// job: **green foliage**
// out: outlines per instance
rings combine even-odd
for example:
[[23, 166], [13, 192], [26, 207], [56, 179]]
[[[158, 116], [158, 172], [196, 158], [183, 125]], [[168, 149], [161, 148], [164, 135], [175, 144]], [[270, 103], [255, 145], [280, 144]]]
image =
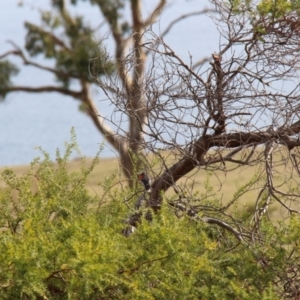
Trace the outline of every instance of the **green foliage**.
[[[297, 244], [300, 237], [300, 218], [295, 216], [289, 224], [282, 224], [276, 227], [266, 220], [261, 223], [261, 237], [259, 241], [248, 245], [237, 244], [234, 235], [227, 234], [225, 239], [210, 235], [210, 225], [193, 221], [186, 217], [178, 219], [168, 207], [164, 206], [159, 214], [154, 215], [151, 223], [142, 221], [136, 232], [127, 239], [120, 233], [125, 226], [124, 219], [128, 214], [128, 208], [122, 202], [132, 194], [131, 189], [112, 189], [113, 177], [109, 178], [102, 184], [105, 189], [105, 196], [109, 201], [99, 208], [99, 199], [88, 194], [85, 185], [87, 177], [98, 162], [97, 157], [89, 167], [83, 163], [80, 172], [69, 173], [66, 168], [68, 159], [76, 147], [74, 133], [70, 144], [66, 144], [66, 151], [62, 156], [58, 150], [55, 164], [51, 161], [48, 154], [44, 152], [44, 160], [36, 159], [31, 166], [31, 170], [21, 177], [17, 177], [11, 170], [7, 169], [2, 173], [0, 179], [5, 185], [0, 192], [0, 299], [7, 299], [254, 299], [280, 299], [279, 293], [282, 289], [287, 268], [297, 264], [297, 258], [300, 250]], [[206, 185], [211, 190], [208, 178]], [[277, 285], [272, 284], [276, 279]]]
[[300, 1], [277, 0], [276, 1], [270, 0], [261, 0], [257, 6], [257, 9], [260, 14], [264, 16], [267, 15], [271, 15], [273, 19], [277, 19], [282, 17], [288, 13], [294, 10], [296, 10], [300, 8]]
[[299, 17], [300, 11], [300, 1], [278, 0], [262, 0], [258, 1], [248, 0], [231, 0], [225, 3], [233, 13], [239, 15], [243, 15], [249, 20], [251, 25], [253, 26], [253, 30], [255, 38], [262, 42], [265, 42], [264, 35], [267, 35], [270, 31], [272, 32], [271, 28], [278, 26], [278, 21], [281, 27], [280, 21], [285, 21], [287, 17], [289, 20], [290, 16], [294, 23], [297, 18], [295, 18], [295, 12]]
[[91, 0], [91, 3], [94, 4], [98, 5], [102, 11], [104, 16], [107, 18], [110, 24], [114, 24], [116, 25], [118, 24], [118, 20], [121, 16], [120, 12], [124, 7], [124, 1], [120, 0], [114, 0], [110, 1], [102, 0]]
[[97, 60], [93, 61], [93, 71], [96, 70], [98, 72], [92, 76], [100, 76], [104, 74], [110, 74], [113, 70], [113, 64], [108, 58], [103, 48], [95, 38], [94, 32], [89, 26], [85, 24], [83, 17], [79, 16], [71, 17], [65, 8], [62, 1], [54, 1], [53, 6], [57, 9], [52, 11], [45, 11], [41, 13], [42, 25], [40, 26], [28, 22], [24, 23], [27, 30], [26, 42], [25, 46], [29, 54], [32, 56], [43, 54], [45, 58], [54, 59], [56, 64], [55, 73], [57, 80], [61, 82], [67, 87], [72, 79], [78, 79], [91, 80], [89, 70], [90, 59], [96, 56]]
[[11, 86], [11, 76], [17, 75], [19, 70], [18, 69], [16, 66], [8, 61], [0, 61], [0, 100], [5, 97], [6, 93], [6, 89]]
[[[130, 24], [125, 20], [123, 20], [124, 10], [126, 13], [125, 7], [126, 1], [122, 0], [112, 0], [108, 1], [104, 0], [90, 0], [91, 5], [97, 5], [101, 11], [103, 15], [111, 27], [114, 34], [120, 34], [124, 36], [129, 34], [132, 30], [132, 28]], [[73, 4], [77, 4], [78, 0], [73, 0], [72, 2]]]
[[250, 12], [253, 14], [257, 13], [261, 16], [266, 16], [268, 15], [273, 17], [273, 19], [277, 19], [282, 17], [288, 13], [300, 9], [300, 0], [295, 1], [283, 0], [262, 0], [258, 1], [248, 0], [229, 0], [231, 1], [225, 2], [231, 10], [235, 13], [243, 13], [246, 11]]

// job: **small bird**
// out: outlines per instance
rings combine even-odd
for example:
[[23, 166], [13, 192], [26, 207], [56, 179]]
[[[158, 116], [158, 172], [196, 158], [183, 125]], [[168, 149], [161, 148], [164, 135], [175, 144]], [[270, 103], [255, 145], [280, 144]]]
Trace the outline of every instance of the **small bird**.
[[150, 192], [150, 181], [146, 173], [142, 172], [143, 173], [138, 174], [138, 179], [144, 186], [146, 191], [149, 192]]

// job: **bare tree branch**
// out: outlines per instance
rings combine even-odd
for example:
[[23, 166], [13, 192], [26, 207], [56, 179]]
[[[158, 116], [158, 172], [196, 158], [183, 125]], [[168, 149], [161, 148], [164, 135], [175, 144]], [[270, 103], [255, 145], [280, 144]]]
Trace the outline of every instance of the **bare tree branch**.
[[99, 113], [95, 104], [90, 94], [89, 93], [90, 90], [89, 85], [87, 82], [82, 81], [81, 83], [83, 88], [81, 95], [82, 98], [87, 107], [87, 109], [88, 113], [96, 126], [99, 130], [113, 147], [122, 155], [125, 155], [127, 152], [126, 142], [124, 138], [123, 138], [111, 129], [105, 122], [104, 118]]
[[213, 9], [206, 8], [199, 11], [192, 12], [185, 14], [182, 15], [178, 17], [169, 23], [169, 24], [165, 29], [160, 35], [159, 37], [162, 38], [166, 36], [170, 31], [173, 27], [175, 25], [179, 22], [185, 19], [190, 17], [197, 16], [210, 13], [216, 13], [217, 11]]
[[57, 92], [65, 95], [70, 96], [78, 100], [80, 100], [82, 96], [82, 93], [80, 92], [73, 91], [69, 89], [60, 87], [52, 86], [31, 87], [24, 86], [11, 86], [13, 87], [6, 88], [3, 90], [5, 93], [12, 92], [28, 92], [32, 93], [51, 92]]
[[153, 11], [148, 18], [144, 21], [142, 26], [143, 26], [144, 29], [153, 24], [161, 14], [163, 9], [167, 2], [166, 0], [160, 0], [160, 1], [157, 5], [153, 10]]

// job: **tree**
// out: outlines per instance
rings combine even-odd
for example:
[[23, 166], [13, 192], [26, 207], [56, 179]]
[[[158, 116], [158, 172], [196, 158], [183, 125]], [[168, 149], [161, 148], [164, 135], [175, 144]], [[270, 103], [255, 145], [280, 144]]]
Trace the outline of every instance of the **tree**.
[[[126, 177], [131, 180], [134, 172], [134, 165], [139, 160], [133, 159], [132, 154], [138, 156], [143, 153], [144, 128], [147, 119], [146, 110], [146, 101], [141, 84], [146, 67], [146, 61], [147, 53], [142, 45], [145, 31], [155, 23], [162, 12], [166, 4], [165, 0], [158, 1], [153, 10], [148, 16], [142, 16], [142, 0], [133, 0], [128, 2], [120, 0], [111, 1], [91, 0], [90, 4], [100, 9], [102, 20], [101, 24], [106, 24], [115, 44], [115, 55], [108, 54], [105, 50], [104, 41], [96, 39], [98, 28], [94, 29], [89, 26], [83, 16], [72, 16], [68, 9], [70, 5], [79, 5], [79, 1], [52, 0], [51, 5], [54, 10], [42, 12], [42, 27], [26, 21], [25, 26], [27, 30], [25, 51], [18, 46], [12, 43], [14, 49], [0, 56], [1, 84], [0, 96], [5, 97], [8, 93], [20, 91], [35, 93], [48, 92], [56, 92], [73, 97], [76, 100], [81, 102], [81, 109], [85, 111], [93, 121], [100, 133], [104, 135], [107, 141], [119, 154], [122, 168]], [[123, 128], [123, 133], [115, 131], [110, 120], [105, 120], [92, 97], [91, 88], [95, 83], [95, 79], [104, 91], [117, 92], [102, 83], [104, 77], [114, 74], [120, 82], [120, 88], [126, 103], [126, 118], [129, 124], [128, 130]], [[58, 82], [58, 85], [47, 85], [39, 87], [15, 86], [11, 83], [10, 76], [16, 74], [17, 69], [11, 62], [3, 60], [10, 56], [16, 56], [22, 59], [24, 65], [31, 66], [54, 74]], [[55, 66], [51, 67], [35, 62], [34, 57], [41, 54], [45, 58], [54, 60]], [[134, 50], [129, 67], [126, 61], [126, 55], [131, 46]], [[74, 82], [78, 83], [80, 88], [79, 92], [69, 85]], [[124, 16], [128, 5], [131, 15], [127, 20]], [[199, 12], [194, 12], [190, 15], [202, 14], [209, 10], [204, 9]], [[173, 25], [182, 19], [179, 18], [173, 21]], [[127, 113], [134, 110], [134, 114]]]
[[[141, 2], [131, 1], [133, 34], [124, 40], [126, 24], [120, 25], [118, 15], [123, 7], [121, 2], [94, 1], [100, 8], [110, 27], [116, 43], [116, 52], [114, 64], [103, 48], [99, 49], [99, 55], [90, 62], [86, 61], [82, 64], [78, 57], [70, 55], [70, 49], [52, 34], [28, 24], [29, 32], [26, 45], [33, 55], [42, 51], [48, 56], [57, 58], [57, 69], [49, 69], [67, 86], [62, 88], [47, 87], [48, 91], [56, 90], [65, 93], [70, 93], [68, 86], [71, 77], [80, 80], [82, 90], [79, 94], [71, 91], [71, 95], [85, 103], [88, 112], [100, 130], [120, 154], [124, 172], [130, 179], [140, 167], [153, 170], [151, 191], [139, 197], [135, 207], [139, 210], [128, 217], [129, 231], [125, 230], [126, 235], [139, 224], [143, 215], [142, 204], [146, 199], [146, 206], [152, 209], [145, 214], [147, 219], [152, 219], [152, 211], [158, 212], [162, 206], [165, 192], [173, 186], [176, 196], [169, 204], [175, 209], [176, 213], [185, 212], [193, 219], [215, 225], [229, 231], [242, 243], [247, 243], [260, 236], [256, 233], [263, 217], [267, 214], [272, 203], [279, 203], [289, 214], [298, 213], [294, 206], [299, 198], [298, 188], [300, 131], [299, 120], [299, 69], [299, 19], [297, 3], [282, 0], [274, 2], [268, 1], [232, 1], [226, 2], [214, 0], [212, 10], [202, 10], [199, 14], [210, 11], [220, 34], [220, 49], [208, 58], [195, 63], [183, 61], [162, 38], [151, 30], [151, 26], [166, 2], [161, 1], [146, 22], [140, 19]], [[214, 172], [220, 171], [224, 173], [247, 166], [259, 167], [255, 176], [233, 196], [229, 203], [212, 202], [213, 196], [197, 196], [188, 185], [181, 186], [177, 183], [181, 179], [191, 177], [191, 172], [205, 169]], [[80, 19], [73, 20], [66, 11], [62, 1], [52, 2], [58, 10], [60, 19], [54, 19], [46, 14], [44, 18], [50, 27], [55, 28], [59, 21], [65, 23], [66, 33], [76, 50], [86, 54], [93, 41]], [[114, 131], [109, 128], [97, 111], [87, 91], [92, 80], [96, 81], [119, 112], [127, 116], [129, 123], [128, 132], [121, 127]], [[245, 225], [245, 218], [240, 220], [232, 215], [231, 211], [239, 198], [253, 189], [257, 191], [251, 220]], [[16, 90], [31, 90], [27, 88], [9, 86], [8, 78], [4, 77], [7, 86], [2, 90], [3, 94]], [[3, 55], [15, 54], [21, 56], [25, 63], [44, 68], [26, 59], [21, 49]], [[143, 153], [152, 153], [159, 162], [159, 170], [154, 170], [150, 162], [151, 156]], [[64, 70], [67, 66], [78, 66], [69, 78]], [[85, 44], [75, 35], [82, 32], [88, 40]], [[133, 41], [132, 51], [126, 52], [126, 44]], [[83, 67], [85, 62], [89, 66], [90, 73]], [[146, 68], [145, 56], [150, 57]], [[7, 65], [6, 69], [13, 71], [11, 65]]]
[[[299, 132], [299, 55], [299, 17], [297, 4], [286, 1], [263, 1], [259, 3], [248, 1], [227, 2], [219, 1], [212, 1], [216, 13], [213, 18], [220, 33], [220, 48], [218, 52], [211, 55], [211, 59], [193, 65], [193, 59], [188, 63], [184, 62], [163, 40], [153, 32], [149, 32], [144, 46], [152, 56], [148, 70], [144, 77], [143, 84], [147, 100], [147, 116], [145, 149], [155, 154], [160, 161], [161, 170], [157, 171], [150, 196], [145, 196], [148, 206], [159, 212], [163, 199], [162, 194], [172, 187], [178, 196], [175, 202], [169, 203], [178, 210], [184, 211], [194, 218], [198, 218], [199, 212], [205, 216], [200, 220], [228, 229], [241, 241], [251, 239], [262, 217], [273, 202], [279, 203], [288, 214], [300, 213], [295, 207], [299, 200], [298, 184], [299, 180]], [[205, 204], [205, 197], [186, 196], [186, 181], [182, 188], [177, 183], [180, 179], [190, 177], [192, 171], [196, 172], [202, 169], [225, 173], [246, 166], [256, 166], [260, 168], [256, 177], [251, 179], [237, 195], [233, 195], [229, 204]], [[252, 212], [254, 223], [247, 229], [242, 227], [244, 223], [232, 218], [232, 213], [227, 214], [239, 198], [252, 189], [256, 189], [255, 206]], [[125, 105], [123, 96], [110, 94], [111, 100], [123, 113]], [[138, 212], [133, 214], [129, 221], [132, 226], [136, 227], [142, 214]], [[159, 149], [168, 150], [171, 158], [167, 159]], [[111, 87], [116, 83], [112, 78]], [[143, 201], [138, 201], [138, 208]], [[147, 214], [147, 218], [151, 219], [151, 215]]]

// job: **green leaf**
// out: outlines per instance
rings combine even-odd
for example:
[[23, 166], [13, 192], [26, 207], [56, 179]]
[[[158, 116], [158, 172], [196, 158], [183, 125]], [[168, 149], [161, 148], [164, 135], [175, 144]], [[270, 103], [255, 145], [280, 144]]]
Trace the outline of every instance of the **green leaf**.
[[10, 62], [6, 60], [4, 61], [0, 61], [0, 100], [4, 98], [7, 92], [7, 89], [12, 86], [11, 78], [12, 76], [16, 76], [18, 74], [19, 70], [15, 65]]

